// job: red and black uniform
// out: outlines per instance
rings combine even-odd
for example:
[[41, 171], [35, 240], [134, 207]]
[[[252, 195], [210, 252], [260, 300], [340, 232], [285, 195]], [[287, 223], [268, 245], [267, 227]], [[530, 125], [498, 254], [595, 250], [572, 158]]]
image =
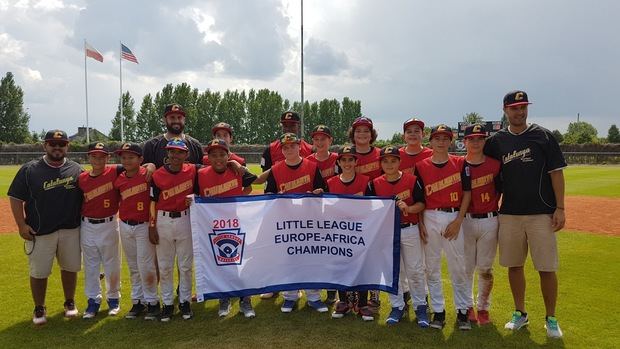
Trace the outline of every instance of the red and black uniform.
[[[423, 189], [417, 181], [416, 176], [409, 173], [403, 172], [401, 177], [393, 181], [388, 181], [385, 175], [376, 178], [370, 182], [366, 193], [367, 195], [388, 196], [394, 196], [403, 201], [410, 206], [418, 202], [423, 202], [425, 201]], [[401, 227], [404, 225], [416, 225], [419, 221], [419, 214], [401, 214]]]
[[462, 200], [463, 191], [471, 191], [471, 179], [468, 166], [466, 166], [464, 158], [459, 156], [449, 155], [448, 161], [440, 164], [433, 163], [430, 157], [418, 162], [415, 167], [415, 174], [420, 182], [425, 194], [426, 209], [459, 208]]
[[316, 164], [306, 159], [302, 159], [300, 163], [293, 166], [287, 165], [285, 161], [281, 161], [272, 167], [271, 171], [267, 179], [265, 193], [305, 193], [319, 188], [326, 189], [326, 185]]
[[[234, 153], [230, 152], [229, 160], [234, 160], [236, 161], [243, 166], [247, 166], [246, 162], [244, 158]], [[210, 166], [211, 164], [208, 158], [208, 154], [207, 154], [203, 156], [202, 160], [202, 164], [206, 166]]]
[[498, 189], [502, 187], [499, 179], [500, 167], [500, 161], [486, 156], [484, 162], [477, 164], [473, 164], [467, 163], [470, 169], [472, 198], [468, 213], [477, 214], [483, 214], [491, 212], [497, 212], [498, 208], [498, 203], [500, 195]]
[[399, 149], [400, 157], [400, 163], [399, 170], [409, 173], [413, 174], [414, 172], [415, 164], [420, 161], [429, 157], [432, 156], [432, 149], [424, 147], [421, 151], [416, 154], [411, 155], [405, 151], [406, 147], [402, 147]]
[[380, 162], [380, 149], [376, 147], [371, 147], [370, 151], [366, 153], [361, 153], [357, 152], [357, 165], [355, 169], [357, 173], [363, 174], [369, 176], [370, 180], [379, 177], [382, 173]]
[[328, 158], [324, 160], [320, 161], [316, 158], [316, 153], [310, 155], [305, 158], [316, 163], [319, 169], [324, 180], [326, 180], [336, 175], [337, 174], [336, 169], [337, 167], [336, 162], [338, 158], [338, 154], [336, 153], [330, 152]]
[[83, 199], [81, 214], [84, 217], [100, 219], [110, 217], [117, 213], [119, 206], [119, 193], [114, 187], [114, 182], [123, 170], [122, 166], [106, 166], [103, 172], [96, 176], [92, 176], [90, 171], [81, 173], [78, 180], [78, 184], [83, 193]]
[[[261, 167], [264, 172], [269, 169], [277, 163], [284, 160], [284, 156], [282, 153], [281, 143], [280, 140], [275, 140], [264, 150], [261, 161]], [[300, 146], [300, 156], [304, 158], [312, 154], [312, 145], [308, 143], [301, 139]]]
[[156, 170], [152, 177], [151, 192], [151, 200], [156, 202], [156, 209], [171, 212], [180, 212], [186, 210], [187, 206], [185, 201], [186, 196], [194, 193], [197, 186], [197, 175], [198, 165], [184, 163], [180, 171], [174, 173], [167, 164]]
[[198, 179], [199, 195], [202, 196], [223, 197], [243, 195], [243, 188], [250, 186], [257, 177], [253, 174], [246, 171], [242, 177], [235, 172], [227, 167], [224, 172], [218, 172], [211, 166], [208, 167], [202, 168], [198, 171]]
[[339, 176], [335, 176], [327, 180], [328, 191], [331, 193], [341, 194], [358, 195], [364, 195], [369, 183], [370, 179], [368, 176], [360, 174], [356, 174], [352, 181], [347, 182], [343, 182]]
[[127, 222], [131, 221], [137, 223], [149, 222], [149, 207], [150, 203], [149, 184], [146, 178], [147, 169], [140, 167], [138, 172], [131, 177], [127, 176], [126, 172], [121, 173], [114, 182], [114, 187], [119, 191], [120, 197], [119, 216], [122, 221]]

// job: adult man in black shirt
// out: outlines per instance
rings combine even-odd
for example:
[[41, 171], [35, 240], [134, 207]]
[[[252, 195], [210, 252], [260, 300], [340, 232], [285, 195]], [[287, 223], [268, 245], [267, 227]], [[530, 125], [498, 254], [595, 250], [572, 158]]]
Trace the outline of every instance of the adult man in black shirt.
[[79, 175], [82, 171], [81, 166], [75, 162], [67, 159], [68, 141], [67, 134], [60, 130], [47, 131], [44, 145], [45, 155], [41, 159], [31, 161], [22, 166], [16, 175], [8, 191], [12, 212], [21, 237], [25, 240], [26, 250], [29, 255], [30, 284], [33, 300], [35, 305], [33, 319], [34, 324], [39, 325], [46, 323], [46, 315], [45, 300], [48, 278], [51, 273], [54, 255], [57, 259], [61, 270], [61, 277], [65, 300], [65, 317], [75, 317], [78, 313], [74, 303], [77, 275], [81, 265], [80, 235], [79, 231], [82, 194], [77, 185]]
[[534, 265], [540, 276], [541, 288], [546, 309], [546, 320], [547, 336], [554, 338], [562, 337], [562, 332], [555, 317], [555, 311], [558, 284], [556, 274], [558, 263], [556, 232], [563, 228], [565, 221], [564, 191], [565, 185], [562, 169], [567, 166], [558, 144], [551, 132], [535, 124], [527, 124], [528, 108], [529, 102], [527, 94], [523, 91], [511, 91], [504, 98], [504, 111], [510, 125], [488, 139], [484, 148], [485, 154], [494, 158], [501, 162], [503, 196], [499, 219], [499, 246], [500, 264], [509, 268], [509, 279], [515, 305], [515, 310], [511, 321], [506, 324], [505, 329], [517, 330], [529, 323], [525, 307], [525, 282], [524, 265], [529, 247]]

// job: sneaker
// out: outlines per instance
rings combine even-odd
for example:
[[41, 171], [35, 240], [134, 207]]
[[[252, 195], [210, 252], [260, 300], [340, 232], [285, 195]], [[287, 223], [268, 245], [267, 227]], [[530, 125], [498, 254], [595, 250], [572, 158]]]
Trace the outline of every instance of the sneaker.
[[46, 310], [45, 306], [35, 306], [33, 313], [33, 320], [32, 320], [35, 325], [42, 325], [46, 323], [47, 321], [46, 314]]
[[147, 304], [147, 308], [144, 320], [151, 321], [157, 320], [159, 318], [160, 314], [160, 303], [158, 302], [154, 304]]
[[527, 314], [523, 314], [519, 311], [518, 311], [513, 312], [513, 313], [511, 321], [505, 324], [505, 329], [514, 330], [518, 330], [525, 326], [529, 324], [529, 320], [528, 319]]
[[141, 301], [137, 301], [137, 303], [134, 303], [129, 311], [124, 318], [129, 319], [134, 319], [136, 318], [144, 312], [146, 308], [144, 304], [141, 303]]
[[331, 317], [335, 319], [343, 318], [345, 315], [351, 311], [351, 309], [347, 303], [342, 301], [340, 301], [336, 303], [336, 304], [334, 312], [333, 312]]
[[489, 312], [486, 310], [478, 310], [477, 317], [479, 325], [485, 325], [490, 323], [490, 321]]
[[363, 321], [374, 321], [374, 317], [375, 313], [369, 306], [364, 306], [360, 308], [358, 313], [359, 313]]
[[269, 293], [264, 293], [260, 295], [261, 300], [262, 299], [266, 299], [277, 298], [279, 293], [280, 292], [267, 292]]
[[239, 306], [239, 313], [243, 313], [244, 317], [249, 318], [253, 318], [257, 315], [256, 314], [252, 306], [251, 299], [250, 297], [244, 297], [240, 299]]
[[320, 313], [328, 312], [328, 307], [323, 301], [319, 300], [315, 301], [309, 301], [307, 302], [308, 306], [309, 306], [314, 309]]
[[563, 335], [563, 333], [559, 326], [556, 318], [552, 316], [548, 317], [547, 316], [545, 327], [547, 332], [547, 336], [550, 338], [561, 338]]
[[284, 301], [281, 307], [281, 312], [285, 313], [289, 313], [293, 311], [297, 304], [297, 300], [284, 300]]
[[326, 304], [329, 305], [336, 303], [336, 299], [337, 293], [335, 290], [328, 290], [327, 293], [327, 297], [325, 301]]
[[160, 321], [165, 322], [169, 322], [172, 318], [174, 311], [174, 305], [166, 305], [164, 304], [162, 309], [160, 317]]
[[78, 315], [78, 311], [76, 307], [73, 299], [69, 299], [64, 302], [64, 316], [68, 318], [72, 318], [77, 316]]
[[227, 298], [223, 298], [219, 300], [219, 304], [218, 315], [220, 317], [225, 317], [229, 315], [231, 308], [230, 300]]
[[95, 317], [98, 312], [100, 307], [100, 303], [97, 303], [96, 299], [89, 298], [87, 308], [84, 313], [83, 316], [84, 319], [90, 319]]
[[469, 318], [470, 323], [474, 324], [478, 322], [478, 320], [476, 314], [476, 313], [473, 307], [469, 307], [467, 310], [468, 320]]
[[419, 305], [416, 309], [415, 311], [417, 323], [420, 328], [428, 328], [429, 326], [428, 309], [427, 305]]
[[116, 316], [120, 311], [120, 306], [119, 299], [117, 298], [107, 299], [108, 309], [109, 307], [108, 314], [110, 316]]
[[392, 307], [392, 309], [387, 319], [386, 320], [386, 324], [391, 325], [397, 324], [403, 317], [405, 312], [404, 309], [400, 309], [397, 307]]
[[185, 320], [191, 319], [193, 317], [193, 313], [191, 309], [191, 306], [189, 301], [186, 301], [179, 304], [179, 309], [182, 315], [182, 318]]
[[464, 331], [471, 330], [472, 328], [471, 322], [469, 321], [468, 314], [468, 310], [466, 309], [459, 309], [457, 312], [457, 325], [459, 329], [460, 330]]
[[439, 312], [434, 313], [433, 316], [433, 320], [430, 322], [429, 327], [437, 329], [443, 329], [445, 325], [445, 309], [444, 311], [437, 313]]

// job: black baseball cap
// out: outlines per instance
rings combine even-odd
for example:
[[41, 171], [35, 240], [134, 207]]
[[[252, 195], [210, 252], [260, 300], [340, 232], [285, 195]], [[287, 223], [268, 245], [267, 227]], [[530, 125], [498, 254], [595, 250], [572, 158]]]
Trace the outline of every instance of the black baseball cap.
[[208, 153], [212, 150], [217, 148], [225, 150], [228, 154], [229, 150], [228, 145], [225, 140], [219, 139], [214, 139], [208, 144], [207, 149], [207, 153]]
[[107, 155], [109, 155], [110, 154], [109, 149], [104, 143], [100, 142], [93, 142], [88, 145], [88, 149], [87, 154], [100, 153]]
[[333, 138], [331, 130], [325, 125], [317, 125], [313, 130], [311, 134], [311, 137], [313, 137], [317, 134], [323, 134], [331, 138]]
[[503, 103], [504, 107], [509, 107], [521, 105], [526, 105], [533, 104], [529, 102], [528, 96], [526, 92], [520, 90], [516, 90], [514, 91], [509, 92], [504, 96]]
[[452, 139], [454, 135], [452, 129], [448, 126], [444, 124], [440, 124], [432, 128], [431, 131], [430, 139], [431, 139], [435, 136], [440, 134], [444, 134], [447, 135]]
[[415, 118], [411, 118], [405, 121], [403, 125], [403, 131], [404, 131], [411, 125], [418, 125], [423, 131], [425, 126], [425, 125], [423, 121], [418, 119], [414, 117]]
[[44, 140], [46, 142], [50, 141], [67, 142], [68, 144], [69, 140], [66, 132], [58, 129], [54, 129], [56, 130], [51, 130], [46, 133]]
[[142, 149], [139, 144], [126, 142], [128, 143], [126, 143], [122, 144], [120, 148], [115, 151], [116, 155], [120, 155], [125, 152], [132, 153], [138, 156], [143, 156]]
[[231, 125], [225, 122], [218, 122], [212, 129], [212, 135], [215, 136], [215, 133], [219, 130], [223, 130], [227, 131], [232, 137], [232, 133], [233, 134]]
[[287, 111], [283, 113], [282, 114], [280, 119], [281, 123], [300, 123], [300, 118], [299, 114], [295, 111]]
[[399, 148], [395, 146], [389, 145], [384, 147], [383, 147], [380, 152], [380, 158], [387, 156], [394, 156], [399, 158], [400, 160], [400, 155]]
[[346, 145], [348, 146], [346, 146], [341, 147], [338, 151], [338, 159], [342, 157], [342, 156], [349, 155], [355, 157], [357, 160], [357, 154], [355, 150], [355, 147]]
[[486, 137], [487, 133], [484, 126], [481, 124], [477, 123], [472, 125], [467, 126], [464, 132], [464, 138], [482, 137]]
[[179, 114], [183, 116], [183, 117], [187, 116], [183, 108], [180, 104], [174, 103], [166, 105], [164, 112], [164, 118], [172, 114]]
[[284, 133], [280, 138], [280, 143], [283, 144], [296, 143], [300, 143], [300, 139], [298, 138], [296, 134], [292, 133]]

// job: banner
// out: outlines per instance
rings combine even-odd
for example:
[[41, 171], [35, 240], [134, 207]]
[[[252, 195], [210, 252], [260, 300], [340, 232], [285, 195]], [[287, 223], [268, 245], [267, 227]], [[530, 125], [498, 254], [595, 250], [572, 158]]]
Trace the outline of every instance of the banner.
[[198, 300], [228, 297], [239, 297], [277, 291], [304, 289], [346, 289], [381, 290], [395, 294], [397, 290], [400, 262], [400, 218], [393, 199], [385, 197], [370, 197], [328, 194], [319, 195], [305, 194], [284, 194], [215, 198], [197, 197], [191, 207], [191, 217], [197, 296]]

